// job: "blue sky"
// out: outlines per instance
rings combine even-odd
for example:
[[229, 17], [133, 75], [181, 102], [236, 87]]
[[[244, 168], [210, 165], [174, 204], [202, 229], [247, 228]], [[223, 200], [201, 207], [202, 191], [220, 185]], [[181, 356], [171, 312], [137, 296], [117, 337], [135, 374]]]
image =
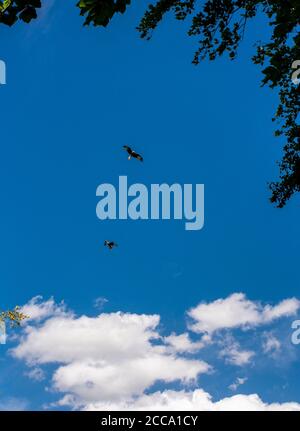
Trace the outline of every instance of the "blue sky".
[[[185, 24], [174, 22], [171, 17], [162, 24], [149, 42], [139, 39], [135, 28], [146, 6], [134, 4], [125, 15], [115, 17], [107, 29], [82, 27], [82, 20], [72, 2], [52, 2], [49, 9], [41, 13], [41, 18], [28, 26], [18, 23], [13, 29], [0, 27], [2, 43], [0, 57], [7, 64], [7, 85], [0, 87], [2, 121], [1, 182], [1, 308], [6, 309], [17, 304], [23, 305], [39, 294], [47, 301], [52, 296], [58, 305], [61, 300], [79, 316], [95, 317], [99, 312], [93, 305], [96, 298], [102, 297], [108, 300], [101, 311], [108, 313], [122, 312], [160, 316], [159, 332], [162, 336], [185, 333], [187, 326], [187, 311], [204, 301], [209, 303], [242, 291], [249, 300], [272, 306], [299, 295], [298, 268], [299, 196], [295, 196], [283, 210], [276, 209], [269, 202], [268, 182], [277, 178], [276, 160], [280, 160], [283, 141], [273, 136], [274, 127], [271, 118], [276, 108], [277, 94], [260, 86], [260, 69], [250, 63], [254, 41], [268, 37], [261, 20], [251, 24], [236, 61], [224, 59], [194, 67], [190, 64], [197, 42], [185, 36]], [[203, 374], [192, 389], [200, 387], [216, 400], [236, 394], [227, 387], [239, 378], [248, 378], [236, 391], [240, 394], [258, 394], [266, 403], [300, 401], [298, 360], [300, 348], [290, 343], [291, 324], [297, 317], [297, 312], [244, 331], [242, 327], [225, 328], [216, 335], [216, 341], [194, 355], [213, 367], [215, 371]], [[96, 187], [103, 182], [117, 184], [119, 175], [127, 175], [129, 183], [205, 183], [205, 227], [202, 231], [187, 232], [182, 221], [101, 221], [96, 218]], [[0, 346], [0, 408], [14, 402], [17, 408], [41, 409], [63, 397], [69, 390], [53, 389], [53, 376], [60, 360], [40, 364], [47, 377], [38, 382], [28, 376], [27, 357], [15, 358], [9, 350], [26, 343], [26, 331], [18, 332], [23, 339], [10, 337], [6, 346]], [[254, 357], [242, 366], [233, 365], [220, 356], [224, 343], [233, 349], [233, 339], [239, 342], [241, 349], [255, 352]], [[161, 379], [145, 389], [145, 393], [185, 387], [175, 379], [167, 383]], [[144, 163], [128, 161], [122, 145], [130, 145], [144, 155]], [[281, 346], [263, 353], [262, 342], [270, 331]], [[102, 246], [106, 238], [117, 240], [119, 247], [111, 253]], [[45, 323], [39, 321], [29, 324], [38, 331]], [[202, 335], [191, 332], [190, 337], [196, 343]], [[57, 305], [50, 307], [55, 316]]]

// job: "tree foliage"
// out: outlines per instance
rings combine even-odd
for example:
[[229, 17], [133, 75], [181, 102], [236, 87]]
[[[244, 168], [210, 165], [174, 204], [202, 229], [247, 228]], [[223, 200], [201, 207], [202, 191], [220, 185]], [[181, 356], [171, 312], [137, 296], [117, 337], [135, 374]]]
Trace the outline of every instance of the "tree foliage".
[[5, 25], [11, 26], [19, 20], [29, 23], [33, 19], [37, 18], [37, 9], [41, 7], [41, 0], [4, 0], [0, 9], [0, 23], [7, 24]]
[[131, 0], [81, 0], [76, 4], [80, 9], [80, 15], [85, 16], [84, 25], [88, 25], [92, 24], [95, 26], [106, 26], [114, 15], [117, 12], [121, 13], [125, 12], [126, 8], [131, 2]]
[[[156, 0], [155, 4], [149, 4], [137, 28], [142, 38], [150, 39], [155, 29], [168, 13], [173, 13], [176, 19], [180, 21], [190, 19], [190, 25], [188, 35], [197, 39], [197, 46], [193, 59], [195, 65], [206, 59], [213, 60], [226, 53], [232, 61], [236, 58], [240, 44], [244, 37], [248, 22], [263, 13], [266, 17], [270, 28], [270, 38], [266, 41], [259, 41], [256, 45], [256, 51], [252, 59], [254, 63], [262, 67], [263, 78], [261, 83], [279, 91], [279, 104], [272, 120], [278, 124], [275, 136], [284, 136], [286, 141], [280, 166], [279, 181], [270, 184], [272, 194], [271, 199], [278, 207], [283, 207], [293, 194], [300, 191], [300, 127], [299, 123], [300, 97], [300, 85], [293, 84], [291, 77], [293, 71], [291, 66], [295, 60], [300, 60], [300, 0]], [[107, 26], [113, 16], [117, 13], [124, 13], [132, 0], [79, 0], [76, 6], [80, 9], [80, 13], [84, 18], [84, 25]], [[18, 19], [28, 22], [36, 16], [36, 8], [40, 7], [40, 0], [12, 0], [12, 3], [0, 17], [0, 22], [11, 25]]]
[[5, 0], [1, 3], [0, 4], [0, 13], [2, 13], [11, 5], [12, 1], [13, 0]]
[[236, 57], [239, 45], [244, 36], [248, 20], [255, 18], [260, 13], [266, 14], [271, 30], [270, 40], [263, 42], [259, 41], [256, 47], [256, 53], [253, 57], [253, 62], [263, 67], [263, 74], [262, 85], [267, 85], [271, 88], [279, 88], [279, 104], [273, 119], [279, 125], [274, 135], [279, 136], [284, 135], [286, 139], [283, 158], [280, 164], [280, 180], [270, 184], [272, 193], [271, 200], [279, 207], [283, 207], [287, 201], [295, 192], [300, 191], [300, 127], [298, 121], [300, 106], [300, 86], [293, 83], [291, 78], [293, 61], [300, 59], [300, 0], [208, 0], [201, 2], [194, 0], [181, 1], [175, 0], [161, 0], [149, 6], [138, 28], [142, 38], [150, 38], [154, 30], [167, 12], [172, 11], [178, 20], [183, 20], [191, 15], [191, 25], [188, 32], [188, 36], [194, 36], [198, 38], [198, 46], [192, 62], [196, 64], [205, 59], [213, 60], [226, 52], [231, 60]]
[[0, 312], [0, 321], [9, 321], [12, 326], [20, 326], [21, 322], [27, 318], [29, 317], [27, 316], [20, 311], [20, 307], [18, 306], [16, 306], [13, 310], [3, 311], [5, 312]]

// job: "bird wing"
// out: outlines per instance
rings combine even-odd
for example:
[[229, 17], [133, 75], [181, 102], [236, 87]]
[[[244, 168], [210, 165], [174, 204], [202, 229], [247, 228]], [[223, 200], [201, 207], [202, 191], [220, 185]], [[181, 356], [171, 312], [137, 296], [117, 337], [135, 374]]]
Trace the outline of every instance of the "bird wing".
[[141, 161], [143, 161], [143, 157], [139, 154], [134, 151], [133, 150], [132, 155], [133, 157]]

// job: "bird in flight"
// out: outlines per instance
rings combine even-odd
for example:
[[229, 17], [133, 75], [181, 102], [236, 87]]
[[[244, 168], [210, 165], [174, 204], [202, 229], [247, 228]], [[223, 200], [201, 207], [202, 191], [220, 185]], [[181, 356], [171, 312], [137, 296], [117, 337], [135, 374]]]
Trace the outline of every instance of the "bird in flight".
[[105, 240], [104, 245], [105, 246], [111, 250], [116, 247], [119, 246], [113, 241], [111, 241]]
[[137, 159], [141, 161], [141, 162], [143, 161], [143, 157], [139, 154], [134, 151], [128, 146], [123, 146], [124, 150], [126, 150], [129, 155], [128, 160], [132, 159], [130, 158], [132, 157]]

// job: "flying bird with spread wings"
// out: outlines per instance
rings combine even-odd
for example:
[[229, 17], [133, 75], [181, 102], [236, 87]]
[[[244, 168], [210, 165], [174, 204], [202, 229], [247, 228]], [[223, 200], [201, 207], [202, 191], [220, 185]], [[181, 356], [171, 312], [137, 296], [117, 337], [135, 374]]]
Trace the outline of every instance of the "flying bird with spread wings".
[[119, 246], [113, 241], [111, 241], [105, 240], [104, 245], [105, 246], [109, 249], [111, 250], [116, 247]]
[[128, 146], [123, 146], [124, 150], [127, 151], [127, 152], [129, 156], [128, 155], [128, 160], [132, 159], [131, 158], [131, 157], [135, 158], [140, 161], [142, 162], [143, 161], [143, 157], [139, 154], [137, 153]]

